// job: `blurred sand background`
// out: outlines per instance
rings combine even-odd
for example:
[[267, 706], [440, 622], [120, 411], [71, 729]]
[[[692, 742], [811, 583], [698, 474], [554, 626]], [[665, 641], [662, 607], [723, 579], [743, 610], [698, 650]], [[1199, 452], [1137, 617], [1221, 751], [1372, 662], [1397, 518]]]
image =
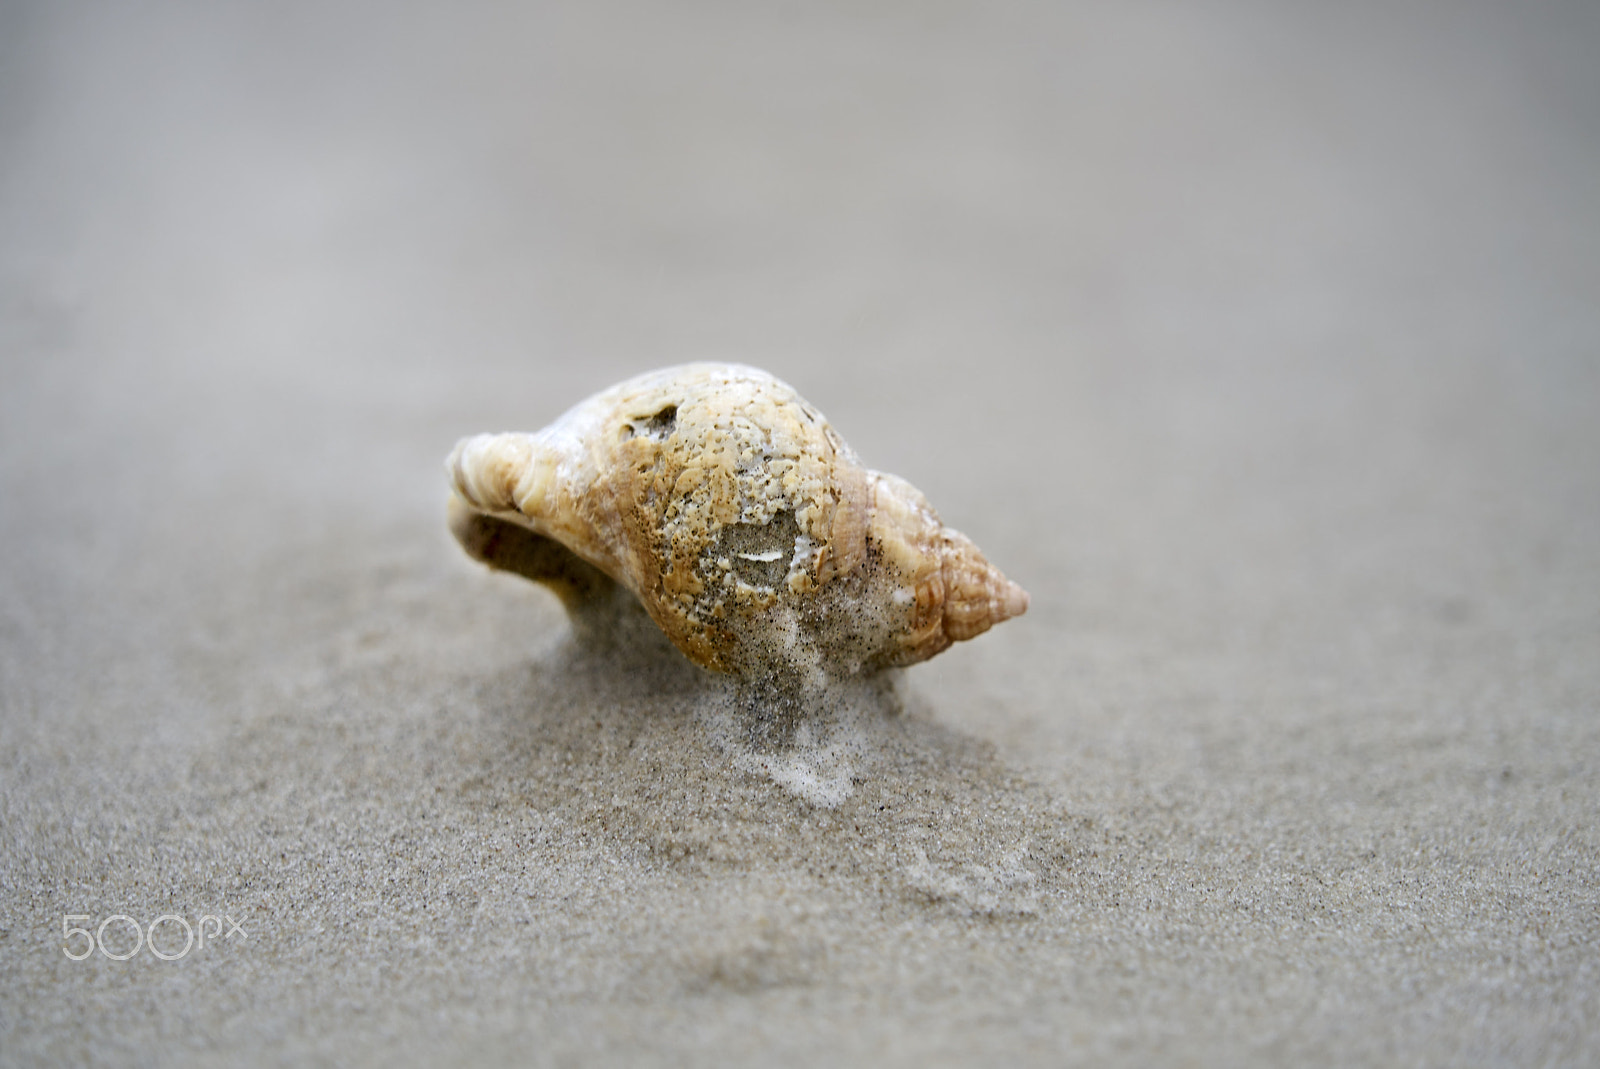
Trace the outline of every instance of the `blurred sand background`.
[[[354, 4], [3, 4], [0, 26], [0, 1062], [188, 1062], [783, 1064], [1595, 1064], [1600, 1044], [1600, 5], [1447, 3]], [[696, 719], [692, 673], [628, 673], [576, 654], [552, 596], [470, 564], [444, 531], [442, 458], [464, 433], [540, 427], [588, 393], [645, 369], [702, 357], [756, 363], [796, 385], [874, 467], [906, 476], [1034, 597], [1030, 614], [905, 675], [905, 713], [872, 722], [873, 755], [844, 805], [821, 810], [730, 764]], [[229, 914], [249, 933], [169, 961], [63, 957], [63, 916]]]

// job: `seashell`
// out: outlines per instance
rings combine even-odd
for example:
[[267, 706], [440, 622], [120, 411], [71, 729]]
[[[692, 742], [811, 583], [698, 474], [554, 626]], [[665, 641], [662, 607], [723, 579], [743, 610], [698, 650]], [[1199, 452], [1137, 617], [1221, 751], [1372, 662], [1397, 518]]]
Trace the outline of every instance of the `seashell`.
[[867, 469], [819, 412], [784, 383], [757, 368], [694, 363], [641, 375], [583, 401], [541, 432], [482, 435], [461, 440], [449, 458], [451, 528], [470, 556], [552, 586], [577, 622], [585, 605], [603, 599], [613, 580], [633, 595], [676, 648], [697, 666], [750, 679], [819, 671], [836, 676], [917, 663], [1027, 610], [1028, 594], [991, 566], [970, 539], [943, 524], [923, 495], [901, 478]]

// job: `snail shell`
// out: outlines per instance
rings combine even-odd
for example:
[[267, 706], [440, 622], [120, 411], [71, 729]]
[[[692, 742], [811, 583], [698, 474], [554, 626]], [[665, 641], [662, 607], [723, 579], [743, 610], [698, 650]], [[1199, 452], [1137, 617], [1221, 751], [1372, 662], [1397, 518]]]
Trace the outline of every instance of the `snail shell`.
[[575, 618], [610, 578], [631, 592], [674, 645], [698, 666], [751, 679], [796, 670], [848, 674], [919, 662], [1026, 610], [1029, 596], [995, 569], [968, 538], [944, 525], [922, 494], [904, 480], [867, 469], [818, 411], [787, 385], [761, 370], [736, 365], [694, 364], [643, 374], [584, 401], [541, 432], [482, 435], [461, 440], [449, 459], [452, 531], [474, 558], [552, 585]]

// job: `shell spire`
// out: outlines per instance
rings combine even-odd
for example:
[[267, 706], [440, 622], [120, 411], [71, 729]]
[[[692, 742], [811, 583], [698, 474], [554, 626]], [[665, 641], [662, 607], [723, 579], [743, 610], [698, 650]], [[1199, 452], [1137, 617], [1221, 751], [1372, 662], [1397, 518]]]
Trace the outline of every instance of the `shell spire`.
[[898, 650], [884, 656], [885, 664], [911, 664], [930, 658], [956, 642], [974, 638], [996, 624], [1026, 612], [1029, 595], [990, 564], [974, 543], [958, 531], [944, 526], [926, 498], [907, 481], [891, 475], [872, 473], [871, 539], [892, 566], [892, 570], [909, 581], [895, 592], [902, 600], [909, 589], [914, 608], [907, 628], [896, 632]]
[[554, 586], [575, 616], [595, 591], [597, 570], [632, 593], [674, 645], [698, 666], [749, 678], [819, 670], [838, 675], [916, 663], [1026, 611], [1028, 595], [994, 568], [968, 538], [943, 524], [921, 493], [902, 479], [866, 469], [823, 417], [790, 387], [762, 371], [736, 365], [695, 364], [642, 375], [584, 401], [538, 434], [479, 435], [459, 442], [447, 464], [452, 486], [451, 529], [474, 558]]

